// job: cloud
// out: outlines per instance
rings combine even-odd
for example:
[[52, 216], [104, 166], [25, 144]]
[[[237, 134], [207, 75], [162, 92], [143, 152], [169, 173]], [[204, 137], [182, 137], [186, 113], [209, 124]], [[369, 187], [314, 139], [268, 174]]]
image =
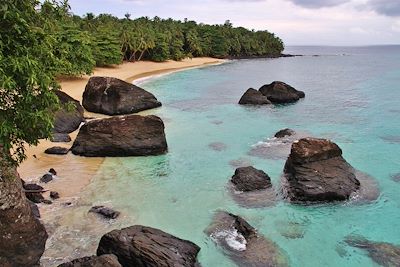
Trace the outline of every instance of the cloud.
[[371, 9], [380, 14], [388, 16], [400, 16], [400, 0], [369, 0], [366, 5]]
[[[288, 0], [297, 5], [308, 8], [317, 8], [330, 7], [337, 6], [348, 2], [351, 0]], [[400, 1], [398, 0], [392, 0], [395, 1]]]

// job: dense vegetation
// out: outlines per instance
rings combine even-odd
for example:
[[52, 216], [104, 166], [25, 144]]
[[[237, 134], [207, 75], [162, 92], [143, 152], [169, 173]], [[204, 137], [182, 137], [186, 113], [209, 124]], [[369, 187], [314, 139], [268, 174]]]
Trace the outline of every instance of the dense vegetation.
[[124, 60], [131, 61], [150, 60], [155, 61], [180, 60], [186, 57], [194, 57], [207, 56], [223, 58], [232, 57], [266, 57], [279, 55], [283, 49], [283, 44], [280, 39], [267, 31], [250, 31], [242, 27], [236, 28], [228, 21], [221, 25], [208, 25], [186, 20], [182, 22], [177, 20], [145, 17], [134, 19], [128, 13], [121, 19], [108, 14], [93, 15], [91, 12], [82, 17], [71, 14], [68, 1], [8, 0], [1, 0], [0, 6], [0, 143], [8, 152], [11, 148], [13, 158], [20, 162], [24, 157], [24, 144], [36, 144], [39, 138], [47, 137], [51, 133], [53, 112], [57, 107], [57, 99], [52, 91], [58, 87], [54, 77], [90, 74], [96, 66], [119, 64]]

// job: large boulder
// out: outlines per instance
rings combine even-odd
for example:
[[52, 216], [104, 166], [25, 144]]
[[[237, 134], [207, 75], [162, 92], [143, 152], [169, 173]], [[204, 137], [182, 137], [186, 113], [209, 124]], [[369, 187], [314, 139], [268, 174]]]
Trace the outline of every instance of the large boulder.
[[216, 244], [220, 246], [227, 255], [240, 267], [273, 267], [289, 266], [288, 259], [282, 250], [272, 241], [259, 234], [250, 224], [240, 217], [226, 212], [221, 211], [217, 212], [212, 223], [208, 228], [206, 232]]
[[68, 148], [57, 146], [53, 146], [55, 147], [51, 147], [45, 150], [44, 153], [48, 154], [57, 155], [64, 155], [68, 154], [69, 150]]
[[79, 155], [92, 157], [101, 156], [136, 156], [157, 155], [166, 153], [167, 149], [167, 144], [165, 134], [163, 121], [158, 117], [154, 116], [150, 116], [128, 115], [90, 121], [85, 124], [81, 127], [78, 135], [71, 149], [74, 154]]
[[305, 93], [297, 90], [291, 86], [283, 82], [277, 81], [275, 81], [270, 84], [262, 86], [259, 90], [263, 95], [267, 97], [270, 102], [278, 104], [297, 102], [300, 98], [305, 98]]
[[83, 95], [83, 105], [86, 110], [93, 112], [109, 115], [118, 115], [135, 113], [141, 111], [154, 108], [161, 106], [161, 103], [156, 99], [154, 95], [139, 87], [116, 78], [108, 77], [91, 77], [86, 86]]
[[236, 189], [240, 191], [249, 191], [260, 190], [272, 187], [271, 181], [269, 176], [263, 171], [250, 166], [247, 167], [240, 167], [235, 170], [235, 174], [232, 176], [231, 181], [235, 186]]
[[110, 254], [115, 254], [123, 267], [172, 267], [177, 266], [186, 267], [197, 266], [197, 262], [196, 258], [200, 248], [195, 244], [189, 241], [180, 239], [160, 230], [143, 226], [138, 225], [118, 230], [114, 230], [106, 234], [101, 239], [97, 251], [97, 255]]
[[61, 91], [57, 90], [55, 92], [59, 100], [61, 108], [55, 113], [55, 117], [54, 126], [53, 132], [58, 133], [65, 133], [67, 134], [72, 132], [79, 128], [80, 124], [84, 121], [84, 110], [78, 101], [71, 97], [67, 94]]
[[355, 174], [355, 170], [346, 161], [342, 156], [342, 150], [334, 143], [326, 139], [308, 138], [304, 138], [292, 143], [291, 152], [286, 162], [284, 171], [287, 182], [286, 192], [289, 199], [296, 202], [326, 202], [347, 200], [355, 192], [360, 189], [360, 183]]
[[22, 183], [15, 168], [9, 165], [0, 154], [0, 266], [5, 267], [39, 266], [39, 260], [44, 251], [47, 238], [47, 233], [44, 227], [34, 215], [30, 204], [26, 198], [22, 189]]
[[269, 101], [267, 97], [263, 95], [260, 91], [256, 90], [257, 89], [250, 88], [245, 92], [239, 101], [239, 104], [244, 105], [261, 105], [272, 104], [271, 101]]
[[57, 266], [60, 267], [122, 267], [118, 260], [116, 256], [111, 254], [105, 254], [107, 255], [95, 256], [90, 256], [77, 259], [73, 260], [70, 262], [64, 263], [60, 265]]

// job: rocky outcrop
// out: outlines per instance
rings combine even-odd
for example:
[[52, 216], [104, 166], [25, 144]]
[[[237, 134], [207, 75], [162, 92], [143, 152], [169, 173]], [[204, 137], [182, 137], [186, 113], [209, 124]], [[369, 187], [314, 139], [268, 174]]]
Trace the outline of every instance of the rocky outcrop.
[[394, 266], [400, 266], [400, 247], [389, 243], [383, 242], [376, 242], [368, 240], [363, 237], [357, 236], [348, 236], [345, 240], [346, 243], [351, 246], [357, 248], [367, 251], [370, 258], [375, 262], [381, 266], [385, 266], [389, 267]]
[[83, 105], [88, 111], [110, 115], [115, 115], [130, 114], [149, 109], [155, 108], [161, 106], [161, 103], [156, 99], [154, 95], [139, 87], [116, 78], [108, 77], [91, 77], [86, 86], [83, 95]]
[[220, 246], [229, 257], [239, 266], [248, 267], [248, 266], [257, 267], [276, 267], [289, 266], [288, 261], [282, 250], [273, 242], [267, 239], [263, 236], [257, 233], [255, 229], [241, 217], [225, 212], [219, 211], [221, 212], [217, 212], [212, 223], [206, 231], [206, 232], [216, 244]]
[[78, 135], [73, 144], [71, 149], [74, 154], [91, 157], [116, 156], [136, 156], [157, 155], [162, 154], [167, 152], [167, 144], [165, 135], [163, 122], [159, 117], [153, 116], [148, 116], [130, 115], [128, 116], [122, 116], [90, 121], [85, 124], [81, 127]]
[[271, 101], [269, 101], [267, 97], [263, 95], [260, 91], [256, 90], [257, 89], [250, 88], [245, 92], [239, 101], [239, 104], [242, 105], [263, 105], [272, 104]]
[[183, 240], [157, 229], [137, 225], [119, 230], [114, 230], [106, 234], [101, 239], [97, 251], [97, 255], [110, 254], [116, 255], [122, 266], [127, 267], [172, 267], [176, 266], [187, 267], [197, 266], [197, 262], [196, 258], [200, 248], [195, 244], [189, 241]]
[[110, 208], [108, 208], [104, 206], [93, 206], [89, 211], [89, 212], [96, 213], [104, 217], [104, 218], [111, 219], [116, 219], [120, 214], [121, 213]]
[[342, 150], [334, 143], [326, 139], [308, 138], [304, 138], [297, 141], [292, 144], [291, 152], [286, 162], [284, 170], [285, 176], [287, 183], [285, 190], [289, 199], [296, 202], [326, 202], [347, 200], [355, 192], [360, 189], [360, 183], [355, 174], [355, 170], [346, 162], [342, 156]]
[[231, 181], [234, 185], [237, 190], [246, 192], [251, 191], [260, 190], [272, 187], [271, 181], [269, 176], [263, 171], [250, 166], [247, 167], [240, 167], [235, 170], [235, 174], [232, 176]]
[[49, 148], [44, 151], [46, 154], [59, 155], [64, 155], [68, 154], [69, 150], [68, 148], [58, 146], [54, 146]]
[[53, 142], [69, 142], [71, 141], [71, 137], [67, 134], [61, 133], [53, 133], [51, 137], [50, 136], [50, 141]]
[[282, 138], [287, 136], [291, 136], [296, 134], [294, 130], [288, 128], [284, 128], [286, 129], [283, 129], [277, 132], [274, 136], [274, 137], [278, 138]]
[[59, 100], [61, 108], [55, 113], [55, 117], [54, 126], [53, 132], [58, 133], [65, 133], [67, 134], [72, 132], [79, 128], [80, 124], [84, 121], [83, 113], [84, 115], [84, 110], [78, 101], [74, 99], [67, 94], [61, 91], [57, 90], [55, 93]]
[[305, 93], [297, 90], [291, 86], [283, 82], [277, 81], [275, 81], [270, 84], [262, 86], [259, 90], [262, 94], [268, 98], [268, 100], [272, 102], [277, 104], [292, 103], [297, 101], [301, 98], [305, 98]]
[[0, 155], [0, 267], [39, 266], [39, 260], [44, 251], [47, 238], [47, 234], [45, 228], [33, 214], [31, 207], [23, 192], [21, 180], [15, 168], [10, 166]]
[[59, 265], [57, 266], [60, 267], [122, 267], [118, 260], [116, 256], [111, 254], [105, 254], [107, 255], [97, 256], [93, 256], [85, 257], [73, 260], [73, 261]]

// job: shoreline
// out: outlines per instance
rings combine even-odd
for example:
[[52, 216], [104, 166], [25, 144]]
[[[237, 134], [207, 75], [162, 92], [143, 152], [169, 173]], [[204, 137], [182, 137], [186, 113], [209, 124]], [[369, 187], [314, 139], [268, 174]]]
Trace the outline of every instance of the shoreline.
[[[44, 150], [53, 146], [58, 146], [70, 148], [80, 129], [70, 134], [72, 141], [68, 143], [53, 143], [48, 140], [40, 140], [38, 146], [26, 147], [26, 151], [27, 159], [17, 168], [21, 178], [28, 182], [38, 182], [41, 176], [47, 172], [50, 168], [54, 168], [57, 172], [57, 179], [45, 185], [45, 188], [51, 191], [57, 191], [60, 195], [61, 199], [75, 197], [88, 185], [104, 161], [106, 157], [98, 157], [92, 158], [76, 156], [71, 153], [62, 156], [45, 154]], [[144, 78], [150, 78], [157, 75], [171, 73], [192, 68], [197, 68], [210, 65], [223, 64], [226, 60], [205, 57], [201, 58], [185, 59], [181, 61], [151, 62], [147, 61], [135, 62], [125, 62], [120, 65], [109, 67], [96, 68], [90, 76], [60, 78], [59, 82], [61, 86], [61, 90], [82, 103], [82, 95], [87, 82], [91, 76], [111, 76], [132, 83], [137, 80]], [[92, 113], [85, 111], [85, 117], [98, 117], [96, 118], [108, 117], [105, 115]], [[49, 193], [44, 193], [45, 198], [49, 198]], [[38, 205], [42, 208], [47, 207], [43, 205]]]

